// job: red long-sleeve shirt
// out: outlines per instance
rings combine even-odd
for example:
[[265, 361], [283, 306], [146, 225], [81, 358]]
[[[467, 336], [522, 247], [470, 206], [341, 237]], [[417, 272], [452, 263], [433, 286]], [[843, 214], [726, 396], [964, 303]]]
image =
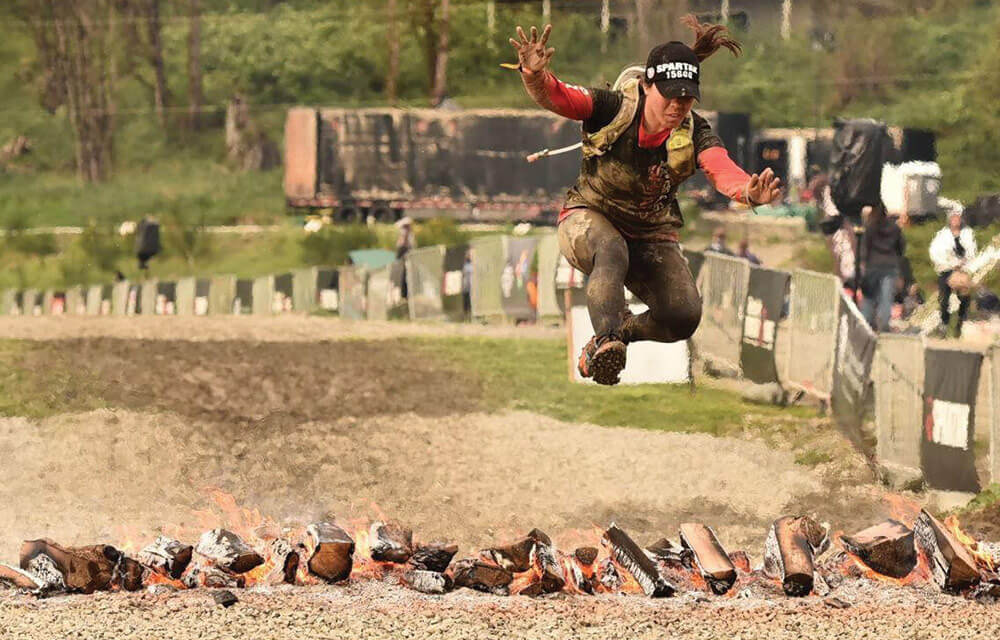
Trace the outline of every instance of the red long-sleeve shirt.
[[[745, 203], [745, 190], [750, 176], [733, 161], [724, 147], [711, 147], [699, 153], [697, 159], [699, 165], [715, 189], [731, 199]], [[585, 121], [592, 116], [594, 109], [594, 100], [588, 89], [559, 81], [550, 71], [544, 71], [544, 85], [549, 109], [561, 116], [571, 119]], [[643, 123], [639, 128], [639, 146], [645, 148], [655, 148], [663, 144], [671, 133], [670, 128], [655, 134], [648, 134]]]

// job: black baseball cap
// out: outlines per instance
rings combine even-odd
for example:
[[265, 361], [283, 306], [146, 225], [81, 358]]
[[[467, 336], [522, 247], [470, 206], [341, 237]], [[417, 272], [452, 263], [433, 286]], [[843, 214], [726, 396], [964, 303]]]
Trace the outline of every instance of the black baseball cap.
[[661, 95], [668, 98], [691, 97], [700, 100], [699, 80], [700, 76], [700, 65], [698, 57], [690, 47], [678, 41], [672, 41], [658, 46], [651, 50], [647, 60], [644, 76], [647, 82], [655, 84]]

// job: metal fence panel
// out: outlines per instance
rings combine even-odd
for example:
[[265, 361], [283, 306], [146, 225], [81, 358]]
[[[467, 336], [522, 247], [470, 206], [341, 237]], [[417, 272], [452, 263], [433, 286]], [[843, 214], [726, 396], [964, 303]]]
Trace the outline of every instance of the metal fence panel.
[[111, 303], [111, 314], [117, 316], [122, 316], [127, 315], [128, 309], [127, 310], [130, 288], [130, 284], [126, 281], [114, 283], [112, 288]]
[[196, 279], [193, 277], [186, 277], [177, 280], [175, 296], [175, 313], [178, 315], [194, 315], [194, 302], [196, 290]]
[[140, 306], [142, 315], [153, 315], [157, 313], [158, 281], [154, 279], [143, 282], [140, 293]]
[[211, 278], [211, 283], [209, 293], [209, 314], [232, 314], [234, 302], [236, 295], [236, 284], [237, 280], [234, 275], [216, 275]]
[[293, 272], [293, 310], [308, 313], [313, 311], [317, 308], [318, 298], [317, 282], [318, 282], [318, 267], [309, 267], [311, 268], [300, 269]]
[[916, 470], [921, 469], [921, 433], [923, 418], [924, 345], [920, 336], [883, 334], [878, 337], [874, 367], [875, 404], [877, 439], [877, 455], [880, 461], [901, 465]]
[[442, 291], [444, 276], [444, 264], [445, 248], [440, 245], [411, 250], [405, 257], [409, 315], [413, 320], [444, 320]]
[[990, 375], [990, 396], [992, 409], [989, 422], [990, 426], [989, 445], [989, 464], [991, 483], [1000, 483], [1000, 411], [997, 406], [1000, 401], [1000, 348], [993, 346], [985, 358], [991, 362]]
[[366, 291], [367, 274], [364, 268], [351, 266], [340, 267], [338, 276], [339, 290], [339, 308], [340, 316], [347, 319], [361, 320], [366, 318], [366, 308], [367, 304]]
[[506, 236], [488, 236], [470, 240], [473, 267], [471, 291], [472, 316], [478, 317], [499, 316], [503, 315], [501, 284], [501, 277], [505, 266]]
[[702, 321], [693, 338], [700, 352], [733, 367], [739, 367], [743, 326], [743, 318], [750, 274], [750, 265], [746, 260], [714, 253], [706, 253], [704, 264], [700, 271], [701, 291], [703, 302]]
[[103, 287], [100, 285], [93, 285], [86, 288], [86, 298], [85, 302], [86, 308], [86, 315], [91, 315], [95, 316], [101, 314], [102, 298], [102, 291]]
[[72, 315], [82, 315], [84, 308], [83, 286], [78, 285], [66, 288], [65, 297], [65, 308], [64, 313]]
[[35, 311], [40, 311], [38, 307], [40, 303], [39, 299], [40, 297], [38, 290], [29, 288], [24, 290], [22, 294], [21, 314], [25, 316], [30, 316], [37, 315]]
[[55, 293], [53, 289], [47, 289], [43, 291], [41, 298], [41, 311], [42, 315], [54, 315], [54, 311]]
[[537, 312], [540, 317], [549, 316], [562, 317], [562, 312], [558, 299], [558, 294], [556, 288], [556, 274], [558, 269], [560, 253], [557, 236], [554, 232], [540, 237], [537, 248], [538, 274], [538, 305]]
[[252, 289], [252, 313], [255, 315], [271, 315], [273, 311], [274, 294], [275, 290], [273, 274], [254, 279]]
[[829, 397], [832, 390], [838, 325], [839, 325], [841, 283], [836, 276], [797, 269], [792, 275], [790, 302], [790, 333], [789, 350], [794, 356], [789, 358], [787, 363], [788, 369], [785, 378], [790, 384], [824, 397]]
[[373, 270], [369, 273], [367, 291], [367, 319], [374, 320], [384, 321], [388, 319], [388, 301], [390, 285], [390, 278], [389, 267], [388, 266]]

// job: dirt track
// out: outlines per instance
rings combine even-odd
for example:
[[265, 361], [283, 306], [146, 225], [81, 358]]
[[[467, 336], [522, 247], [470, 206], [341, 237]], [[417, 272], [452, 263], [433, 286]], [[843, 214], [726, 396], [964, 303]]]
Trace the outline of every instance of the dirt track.
[[[10, 473], [0, 485], [0, 561], [14, 561], [21, 539], [48, 536], [66, 544], [140, 542], [164, 527], [196, 532], [205, 526], [195, 512], [212, 506], [205, 487], [220, 487], [241, 503], [290, 524], [331, 517], [347, 523], [388, 515], [412, 526], [418, 538], [459, 542], [461, 556], [536, 526], [548, 531], [562, 547], [596, 540], [596, 528], [615, 520], [642, 542], [676, 534], [677, 524], [692, 519], [714, 525], [729, 549], [743, 548], [758, 559], [769, 522], [786, 513], [813, 512], [837, 529], [857, 529], [889, 514], [879, 489], [841, 471], [795, 464], [793, 453], [746, 440], [567, 423], [525, 411], [484, 408], [481, 383], [472, 375], [408, 351], [406, 342], [335, 339], [440, 333], [443, 327], [373, 326], [305, 318], [206, 324], [206, 319], [157, 319], [129, 338], [79, 337], [132, 326], [104, 324], [105, 319], [75, 324], [60, 318], [0, 321], [0, 335], [28, 337], [36, 320], [50, 321], [53, 332], [12, 352], [19, 366], [34, 372], [27, 384], [67, 411], [41, 419], [0, 418], [0, 452]], [[998, 624], [997, 611], [948, 597], [933, 609], [915, 609], [922, 600], [903, 595], [837, 612], [813, 598], [805, 606], [782, 599], [751, 610], [734, 599], [702, 604], [686, 599], [654, 604], [641, 598], [503, 599], [463, 591], [431, 600], [383, 583], [361, 583], [270, 595], [247, 591], [233, 610], [218, 609], [204, 592], [159, 597], [118, 594], [39, 601], [0, 595], [0, 637], [73, 637], [278, 638], [403, 637], [660, 638], [666, 634], [697, 637], [825, 637], [850, 631], [856, 636], [913, 637], [916, 630], [944, 624], [952, 633], [932, 637], [969, 637]], [[520, 329], [464, 328], [476, 335], [519, 335]], [[176, 339], [134, 340], [148, 328]], [[528, 335], [554, 335], [548, 330], [529, 330]]]

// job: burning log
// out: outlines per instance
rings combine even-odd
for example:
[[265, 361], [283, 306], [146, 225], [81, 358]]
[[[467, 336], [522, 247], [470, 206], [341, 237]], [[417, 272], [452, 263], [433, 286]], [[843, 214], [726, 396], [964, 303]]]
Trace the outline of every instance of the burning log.
[[581, 565], [586, 566], [590, 566], [594, 564], [598, 555], [599, 551], [596, 547], [591, 547], [579, 547], [574, 552], [574, 556]]
[[204, 564], [191, 567], [181, 580], [187, 589], [193, 589], [201, 587], [223, 589], [242, 588], [246, 587], [246, 580], [244, 576], [231, 573], [218, 566], [210, 564]]
[[841, 540], [848, 551], [856, 556], [866, 565], [880, 574], [896, 578], [903, 578], [915, 568], [917, 560], [913, 531], [898, 521], [890, 519], [882, 523], [866, 529], [852, 536], [841, 536]]
[[[582, 593], [593, 594], [595, 578], [594, 577], [593, 562], [596, 558], [597, 549], [594, 549], [594, 555], [590, 562], [583, 564], [575, 552], [571, 555], [559, 553], [559, 557], [560, 563], [564, 570], [565, 581], [569, 583], [571, 588]], [[589, 554], [585, 554], [585, 558], [590, 559]]]
[[453, 568], [453, 578], [455, 586], [468, 588], [498, 595], [507, 595], [509, 586], [513, 579], [513, 574], [505, 568], [497, 566], [472, 558], [468, 558], [457, 562]]
[[662, 538], [646, 548], [646, 552], [658, 561], [673, 565], [679, 565], [690, 569], [692, 565], [692, 551], [683, 547], [666, 538]]
[[531, 553], [537, 542], [533, 537], [526, 537], [504, 546], [485, 549], [480, 552], [480, 556], [485, 560], [501, 567], [513, 573], [519, 573], [527, 571], [531, 568]]
[[811, 518], [803, 516], [797, 517], [786, 516], [778, 519], [773, 524], [765, 541], [764, 560], [764, 573], [772, 578], [781, 580], [783, 589], [787, 596], [798, 597], [807, 595], [813, 590], [815, 569], [814, 556], [829, 547], [829, 540], [825, 530]]
[[310, 572], [330, 582], [337, 582], [347, 579], [350, 575], [353, 565], [354, 541], [347, 532], [335, 524], [324, 522], [310, 525], [306, 531], [305, 542], [309, 557], [308, 566]]
[[148, 570], [144, 567], [135, 559], [122, 554], [115, 569], [115, 576], [113, 582], [121, 587], [123, 590], [133, 592], [141, 590], [144, 585]]
[[211, 560], [213, 564], [229, 572], [238, 574], [245, 573], [264, 563], [264, 559], [236, 534], [224, 529], [214, 529], [202, 534], [195, 550], [201, 555]]
[[729, 553], [728, 556], [730, 560], [737, 569], [745, 573], [751, 573], [751, 563], [748, 554], [742, 550], [738, 550]]
[[448, 545], [438, 542], [432, 542], [425, 545], [418, 545], [412, 556], [409, 558], [409, 564], [416, 569], [437, 572], [444, 572], [447, 568], [458, 549], [457, 545]]
[[40, 591], [43, 586], [41, 580], [27, 571], [4, 564], [0, 562], [0, 586], [8, 587], [30, 591]]
[[605, 591], [616, 592], [621, 588], [623, 581], [613, 561], [609, 558], [605, 558], [598, 567], [598, 577], [600, 585]]
[[62, 576], [68, 590], [92, 593], [97, 590], [106, 590], [110, 588], [120, 555], [117, 549], [108, 545], [96, 545], [84, 547], [63, 547], [46, 538], [23, 543], [20, 555], [20, 568], [29, 569], [30, 562], [40, 555], [48, 556]]
[[737, 576], [736, 570], [714, 532], [711, 528], [701, 524], [693, 523], [685, 523], [680, 526], [680, 534], [681, 544], [692, 552], [695, 563], [702, 576], [716, 595], [724, 595], [735, 583]]
[[913, 531], [917, 547], [928, 557], [931, 572], [940, 588], [949, 591], [959, 591], [973, 585], [979, 581], [980, 576], [976, 561], [972, 555], [951, 532], [946, 529], [942, 523], [924, 509], [920, 513], [914, 524]]
[[552, 593], [560, 591], [565, 585], [562, 569], [553, 547], [546, 543], [537, 541], [531, 552], [531, 562], [533, 570], [540, 578], [538, 582], [541, 593]]
[[539, 529], [533, 528], [527, 535], [527, 537], [546, 545], [552, 547], [553, 545], [551, 538], [545, 533]]
[[180, 579], [192, 559], [193, 547], [164, 536], [158, 536], [155, 541], [147, 546], [139, 552], [138, 559], [140, 563], [157, 573], [175, 579]]
[[270, 560], [273, 566], [265, 580], [268, 584], [276, 584], [281, 583], [294, 584], [300, 560], [299, 553], [285, 539], [277, 538], [270, 541]]
[[454, 587], [454, 583], [451, 577], [444, 573], [417, 569], [413, 569], [403, 574], [403, 581], [409, 587], [420, 592], [430, 594], [443, 594], [448, 592]]
[[407, 562], [413, 552], [412, 531], [396, 524], [376, 522], [371, 525], [370, 532], [370, 546], [371, 558], [376, 561], [397, 563], [401, 564]]
[[621, 567], [630, 573], [640, 586], [645, 594], [650, 597], [668, 597], [674, 594], [675, 588], [661, 576], [656, 565], [636, 543], [622, 530], [613, 523], [603, 534], [602, 543], [609, 548], [610, 554]]
[[27, 570], [41, 585], [38, 593], [43, 594], [51, 592], [66, 591], [66, 586], [63, 575], [59, 570], [54, 561], [47, 555], [38, 555], [30, 561]]

